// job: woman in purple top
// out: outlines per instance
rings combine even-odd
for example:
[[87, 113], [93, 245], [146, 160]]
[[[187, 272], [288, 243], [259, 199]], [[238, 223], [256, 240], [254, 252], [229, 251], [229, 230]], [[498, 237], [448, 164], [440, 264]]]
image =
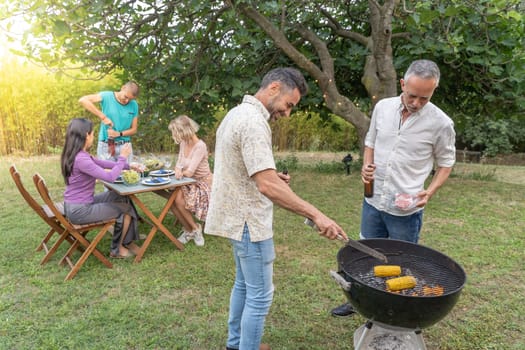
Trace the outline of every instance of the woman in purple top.
[[110, 219], [116, 219], [110, 253], [110, 257], [117, 258], [124, 258], [132, 256], [140, 249], [133, 241], [139, 239], [137, 217], [137, 212], [128, 197], [119, 195], [112, 190], [94, 195], [96, 179], [111, 182], [115, 181], [123, 169], [129, 169], [126, 159], [131, 151], [130, 147], [125, 145], [122, 149], [117, 162], [97, 159], [88, 154], [88, 149], [92, 146], [94, 138], [93, 125], [88, 119], [76, 118], [68, 124], [64, 146], [61, 157], [61, 169], [66, 185], [64, 196], [64, 208], [66, 216], [73, 224], [83, 224]]

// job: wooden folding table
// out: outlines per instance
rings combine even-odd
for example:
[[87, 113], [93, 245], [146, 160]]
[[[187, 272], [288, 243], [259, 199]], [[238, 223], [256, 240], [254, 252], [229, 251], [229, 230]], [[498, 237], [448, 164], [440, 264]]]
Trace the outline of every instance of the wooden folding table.
[[[137, 185], [129, 185], [118, 183], [103, 182], [104, 186], [113, 191], [123, 196], [128, 196], [145, 215], [151, 221], [152, 227], [134, 260], [136, 262], [140, 262], [145, 252], [156, 233], [158, 229], [180, 250], [184, 250], [184, 245], [174, 237], [172, 233], [164, 226], [162, 222], [169, 211], [175, 199], [176, 193], [175, 189], [180, 186], [187, 185], [196, 181], [190, 178], [183, 178], [179, 180], [172, 177], [162, 177], [158, 179], [165, 179], [170, 181], [166, 183], [157, 185], [153, 182], [142, 179]], [[160, 195], [168, 199], [157, 218], [152, 212], [139, 198], [137, 195], [143, 193], [147, 193], [152, 192]]]

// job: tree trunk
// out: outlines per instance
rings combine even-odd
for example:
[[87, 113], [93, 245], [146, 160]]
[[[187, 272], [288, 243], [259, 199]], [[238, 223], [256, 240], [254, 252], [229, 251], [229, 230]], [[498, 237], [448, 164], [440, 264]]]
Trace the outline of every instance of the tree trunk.
[[[320, 60], [320, 68], [296, 49], [287, 39], [284, 34], [265, 17], [252, 7], [244, 3], [239, 3], [237, 9], [242, 15], [252, 20], [273, 40], [274, 44], [284, 52], [297, 66], [306, 71], [316, 80], [321, 90], [327, 107], [331, 112], [341, 117], [350, 123], [356, 128], [359, 139], [361, 155], [364, 150], [364, 142], [370, 123], [370, 117], [363, 112], [347, 97], [340, 94], [336, 84], [336, 78], [334, 73], [333, 60], [324, 42], [308, 29], [297, 24], [296, 28], [302, 37], [311, 42]], [[391, 40], [392, 35], [391, 24], [393, 10], [399, 1], [395, 0], [386, 1], [381, 7], [376, 0], [369, 0], [369, 5], [371, 12], [371, 24], [372, 30], [371, 37], [363, 40], [368, 46], [370, 53], [367, 58], [362, 81], [372, 101], [372, 108], [381, 98], [393, 96], [397, 93], [396, 84], [396, 74], [393, 63]]]
[[399, 2], [395, 0], [385, 1], [384, 5], [380, 7], [376, 0], [369, 0], [371, 35], [370, 53], [366, 60], [363, 76], [361, 80], [367, 91], [372, 102], [371, 111], [376, 103], [383, 98], [397, 95], [397, 77], [393, 62], [391, 41], [392, 35], [392, 17], [393, 11]]

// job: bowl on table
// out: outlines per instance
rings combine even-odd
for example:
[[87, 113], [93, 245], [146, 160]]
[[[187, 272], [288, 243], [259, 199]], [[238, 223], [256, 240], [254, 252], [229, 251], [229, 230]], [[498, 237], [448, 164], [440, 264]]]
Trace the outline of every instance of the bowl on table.
[[140, 174], [137, 172], [133, 170], [123, 170], [121, 176], [124, 184], [128, 186], [132, 186], [138, 184], [141, 178]]

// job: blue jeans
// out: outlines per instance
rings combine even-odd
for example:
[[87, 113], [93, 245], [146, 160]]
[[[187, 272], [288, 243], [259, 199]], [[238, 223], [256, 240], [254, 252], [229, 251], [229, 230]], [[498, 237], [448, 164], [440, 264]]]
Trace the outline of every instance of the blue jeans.
[[360, 236], [367, 239], [374, 238], [385, 238], [394, 239], [417, 243], [422, 226], [423, 218], [423, 210], [407, 216], [395, 216], [379, 210], [368, 204], [364, 199], [362, 208], [361, 231]]
[[258, 350], [264, 329], [265, 318], [269, 311], [273, 298], [274, 287], [273, 282], [273, 263], [275, 256], [273, 238], [258, 242], [251, 242], [248, 227], [245, 223], [242, 241], [231, 240], [236, 268], [236, 276], [230, 299], [230, 307], [228, 325], [228, 334], [227, 347], [232, 349], [249, 350]]

